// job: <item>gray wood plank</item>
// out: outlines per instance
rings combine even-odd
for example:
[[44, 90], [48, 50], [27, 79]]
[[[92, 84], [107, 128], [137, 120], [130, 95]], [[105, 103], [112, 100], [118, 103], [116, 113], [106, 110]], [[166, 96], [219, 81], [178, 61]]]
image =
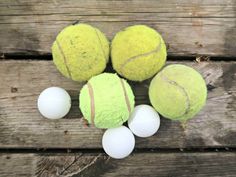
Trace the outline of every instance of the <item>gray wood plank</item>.
[[77, 21], [94, 25], [103, 31], [110, 39], [121, 29], [127, 26], [137, 24], [146, 24], [156, 29], [162, 34], [169, 48], [168, 55], [183, 55], [187, 56], [198, 55], [222, 56], [226, 57], [231, 56], [236, 56], [236, 0], [206, 0], [202, 1], [196, 0], [191, 1], [185, 0], [161, 0], [157, 1], [153, 0], [146, 0], [126, 1], [120, 0], [116, 1], [96, 0], [86, 1], [80, 0], [76, 1], [72, 0], [65, 1], [61, 0], [57, 0], [51, 1], [47, 0], [43, 1], [35, 0], [10, 0], [10, 1], [0, 1], [0, 53], [7, 54], [29, 54], [34, 55], [51, 53], [51, 45], [55, 38], [58, 32], [66, 26], [72, 24]]
[[171, 176], [186, 177], [190, 176], [195, 177], [234, 177], [236, 174], [236, 153], [234, 152], [219, 153], [213, 152], [206, 153], [135, 153], [123, 160], [115, 160], [110, 158], [102, 153], [98, 154], [84, 154], [80, 153], [72, 154], [0, 154], [0, 171], [1, 177], [60, 177], [80, 177], [84, 176], [95, 177], [113, 177], [124, 176], [147, 177], [155, 176], [162, 177]]
[[[83, 122], [81, 113], [78, 106], [78, 99], [79, 91], [83, 84], [77, 83], [63, 77], [56, 69], [51, 61], [29, 61], [23, 60], [19, 61], [13, 60], [0, 61], [0, 79], [1, 77], [0, 92], [0, 148], [79, 148], [83, 149], [90, 148], [101, 148], [101, 138], [104, 131], [91, 127], [86, 127]], [[198, 147], [202, 148], [209, 147], [236, 147], [236, 71], [236, 62], [183, 62], [185, 64], [193, 67], [201, 72], [205, 79], [208, 85], [209, 91], [207, 103], [203, 110], [193, 119], [189, 121], [184, 130], [179, 122], [172, 121], [162, 118], [160, 130], [155, 136], [148, 138], [136, 138], [137, 144], [136, 148], [181, 148]], [[39, 93], [44, 89], [51, 86], [59, 86], [69, 91], [73, 101], [70, 113], [63, 119], [53, 121], [43, 118], [38, 112], [36, 103]], [[148, 94], [148, 86], [150, 81], [146, 81], [141, 83], [136, 83], [130, 82], [136, 96], [136, 104], [149, 103]]]

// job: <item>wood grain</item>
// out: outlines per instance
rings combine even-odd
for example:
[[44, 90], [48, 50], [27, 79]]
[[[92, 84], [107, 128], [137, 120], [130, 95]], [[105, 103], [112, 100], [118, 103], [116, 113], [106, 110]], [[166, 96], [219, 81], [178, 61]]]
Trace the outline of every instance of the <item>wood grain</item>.
[[57, 34], [66, 26], [74, 23], [78, 21], [82, 23], [88, 23], [97, 27], [103, 31], [111, 40], [116, 32], [129, 25], [144, 24], [151, 26], [160, 32], [163, 36], [168, 46], [168, 51], [169, 55], [181, 56], [204, 55], [229, 57], [236, 56], [236, 0], [203, 0], [205, 1], [194, 0], [190, 2], [187, 0], [158, 0], [160, 1], [150, 0], [127, 1], [119, 0], [115, 1], [99, 0], [83, 1], [85, 0], [69, 0], [65, 1], [61, 0], [46, 1], [32, 0], [11, 0], [0, 2], [0, 53], [3, 57], [8, 54], [27, 54], [34, 55], [51, 53], [51, 46]]
[[[0, 76], [1, 80], [0, 89], [0, 148], [77, 148], [81, 149], [92, 148], [101, 148], [101, 139], [103, 130], [85, 126], [78, 106], [79, 102], [78, 97], [79, 91], [83, 84], [77, 83], [63, 77], [56, 69], [51, 61], [23, 61], [8, 60], [0, 62]], [[193, 119], [187, 123], [185, 130], [179, 122], [172, 121], [162, 118], [160, 130], [155, 136], [148, 138], [136, 138], [136, 148], [184, 148], [197, 147], [201, 148], [210, 147], [236, 147], [236, 62], [203, 62], [199, 63], [193, 62], [184, 62], [184, 64], [191, 66], [198, 70], [204, 77], [208, 85], [208, 98], [207, 103], [203, 110]], [[38, 96], [42, 90], [51, 86], [59, 86], [68, 90], [72, 98], [72, 108], [70, 113], [63, 119], [53, 121], [43, 118], [38, 112], [36, 103]], [[148, 93], [149, 80], [141, 83], [130, 82], [136, 97], [136, 104], [149, 104]]]
[[123, 160], [118, 160], [112, 159], [103, 154], [84, 154], [80, 153], [74, 154], [0, 154], [0, 171], [1, 177], [69, 177], [83, 177], [87, 176], [92, 177], [115, 177], [121, 176], [150, 177], [156, 176], [161, 177], [172, 176], [185, 177], [189, 176], [196, 177], [234, 177], [236, 173], [236, 153], [230, 152], [222, 153], [211, 152], [207, 153], [135, 153]]

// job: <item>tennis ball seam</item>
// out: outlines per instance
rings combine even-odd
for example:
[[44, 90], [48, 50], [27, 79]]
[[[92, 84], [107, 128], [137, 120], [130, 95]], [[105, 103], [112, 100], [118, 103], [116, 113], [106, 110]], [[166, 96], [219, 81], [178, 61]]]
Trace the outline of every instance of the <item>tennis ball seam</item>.
[[90, 117], [91, 122], [94, 126], [95, 112], [95, 107], [94, 92], [92, 86], [89, 82], [87, 84], [89, 96], [90, 96], [90, 108], [91, 110]]
[[94, 28], [96, 35], [99, 41], [99, 44], [101, 48], [103, 54], [104, 60], [105, 58], [105, 63], [107, 63], [107, 61], [104, 50], [103, 49], [101, 40], [97, 32], [97, 30], [98, 29]]
[[123, 83], [123, 79], [120, 78], [121, 83], [123, 92], [124, 94], [125, 100], [127, 107], [127, 108], [130, 114], [131, 111], [131, 108], [129, 99], [127, 93], [124, 82]]
[[70, 70], [69, 69], [66, 57], [65, 58], [65, 53], [64, 53], [60, 44], [58, 40], [56, 38], [56, 44], [63, 58], [66, 69], [68, 74], [71, 79], [72, 79], [72, 75]]
[[187, 92], [186, 92], [185, 88], [180, 85], [176, 82], [168, 78], [167, 76], [163, 75], [163, 73], [160, 74], [160, 78], [162, 78], [162, 79], [170, 84], [174, 85], [175, 86], [181, 90], [183, 94], [184, 94], [186, 99], [187, 107], [184, 113], [181, 115], [175, 118], [178, 119], [180, 117], [182, 117], [186, 115], [190, 110], [190, 106], [191, 108], [190, 103], [190, 99]]
[[141, 58], [139, 57], [144, 57], [158, 52], [160, 51], [162, 46], [162, 42], [161, 41], [162, 41], [160, 37], [159, 36], [160, 40], [160, 42], [157, 47], [153, 50], [149, 52], [134, 56], [126, 60], [125, 61], [121, 66], [120, 69], [121, 74], [123, 74], [123, 70], [126, 65], [131, 62], [135, 60]]

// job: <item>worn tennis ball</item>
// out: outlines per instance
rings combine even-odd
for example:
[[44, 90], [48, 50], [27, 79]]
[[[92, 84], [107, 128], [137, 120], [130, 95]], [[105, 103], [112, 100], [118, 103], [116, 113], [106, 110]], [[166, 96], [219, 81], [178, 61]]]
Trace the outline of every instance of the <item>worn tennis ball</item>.
[[127, 28], [117, 33], [112, 41], [111, 50], [111, 56], [113, 68], [122, 76], [130, 80], [137, 81], [142, 81], [149, 78], [153, 76], [162, 68], [165, 63], [167, 54], [165, 45], [164, 41], [159, 33], [153, 29], [147, 26], [143, 25], [136, 25]]
[[128, 120], [130, 114], [133, 110], [135, 101], [134, 100], [134, 95], [130, 86], [126, 81], [127, 80], [122, 79], [115, 74], [107, 73], [102, 74], [98, 75], [91, 78], [86, 85], [84, 85], [80, 92], [79, 101], [80, 99], [80, 108], [82, 113], [84, 117], [89, 123], [94, 125], [98, 128], [113, 128], [118, 127]]
[[184, 65], [178, 64], [173, 64], [166, 67], [160, 72], [155, 76], [151, 82], [149, 89], [149, 96], [151, 103], [156, 110], [163, 116], [170, 119], [175, 120], [185, 121], [191, 118], [197, 114], [205, 104], [207, 96], [207, 89], [205, 81], [202, 77], [197, 71], [190, 67]]
[[103, 33], [98, 29], [89, 25], [85, 24], [79, 24], [75, 25], [71, 25], [63, 29], [56, 38], [55, 42], [53, 43], [52, 48], [53, 61], [59, 71], [65, 76], [72, 79], [72, 80], [81, 82], [90, 79], [91, 77], [101, 73], [105, 68], [109, 58], [109, 43], [107, 39]]

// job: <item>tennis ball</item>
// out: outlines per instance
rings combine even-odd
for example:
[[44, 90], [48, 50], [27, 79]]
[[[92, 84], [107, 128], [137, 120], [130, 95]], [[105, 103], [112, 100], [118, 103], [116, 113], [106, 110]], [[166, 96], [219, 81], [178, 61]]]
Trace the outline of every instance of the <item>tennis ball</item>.
[[79, 101], [80, 99], [80, 108], [82, 113], [84, 117], [88, 122], [90, 124], [94, 124], [98, 128], [113, 128], [118, 127], [128, 120], [130, 114], [133, 110], [134, 106], [134, 96], [131, 88], [127, 82], [123, 79], [119, 78], [116, 74], [106, 73], [101, 74], [91, 78], [86, 85], [84, 85], [80, 92]]
[[111, 50], [111, 55], [113, 68], [122, 76], [130, 80], [137, 81], [142, 81], [149, 78], [153, 76], [162, 68], [165, 63], [167, 54], [166, 51], [166, 47], [164, 41], [159, 33], [153, 29], [147, 26], [143, 25], [136, 25], [127, 28], [117, 33], [112, 41]]
[[160, 72], [155, 76], [151, 82], [149, 89], [149, 96], [151, 103], [156, 110], [163, 116], [170, 119], [175, 120], [179, 120], [184, 122], [197, 114], [205, 104], [207, 96], [207, 90], [205, 82], [201, 75], [197, 71], [190, 67], [184, 65], [178, 64], [174, 64], [166, 67]]
[[53, 61], [59, 71], [65, 76], [72, 79], [72, 80], [81, 82], [90, 79], [91, 77], [101, 73], [105, 68], [109, 58], [109, 43], [106, 37], [101, 31], [96, 28], [86, 24], [78, 24], [76, 25], [71, 25], [62, 30], [56, 38], [55, 42], [53, 43], [52, 48]]

